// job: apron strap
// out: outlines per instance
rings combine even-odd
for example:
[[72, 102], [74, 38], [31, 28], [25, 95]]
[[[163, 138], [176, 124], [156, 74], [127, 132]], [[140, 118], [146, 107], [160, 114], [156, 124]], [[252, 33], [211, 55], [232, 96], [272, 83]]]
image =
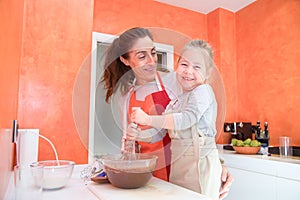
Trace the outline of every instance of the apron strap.
[[160, 76], [158, 72], [157, 71], [155, 78], [156, 83], [159, 91], [161, 91], [165, 90], [165, 89]]

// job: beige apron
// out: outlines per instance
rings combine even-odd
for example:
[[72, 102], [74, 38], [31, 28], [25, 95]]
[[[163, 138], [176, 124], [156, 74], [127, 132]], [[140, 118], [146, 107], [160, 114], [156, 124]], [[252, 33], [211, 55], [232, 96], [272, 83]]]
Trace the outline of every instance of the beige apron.
[[[214, 200], [219, 199], [219, 191], [221, 184], [221, 177], [222, 167], [219, 158], [218, 152], [215, 141], [215, 137], [206, 137], [197, 127], [197, 125], [195, 125], [187, 130], [179, 131], [170, 131], [171, 143], [171, 163], [170, 182], [192, 190], [208, 196]], [[187, 97], [180, 110], [175, 111], [176, 112], [181, 111], [187, 101], [188, 97]], [[186, 138], [181, 137], [184, 134]], [[170, 111], [174, 112], [174, 110]], [[179, 136], [182, 138], [178, 138]]]

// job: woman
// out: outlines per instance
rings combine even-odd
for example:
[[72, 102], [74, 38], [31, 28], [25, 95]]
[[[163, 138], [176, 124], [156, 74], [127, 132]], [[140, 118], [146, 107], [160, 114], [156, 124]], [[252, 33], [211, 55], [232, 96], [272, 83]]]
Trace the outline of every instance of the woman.
[[[123, 109], [123, 130], [126, 130], [128, 124], [130, 124], [129, 116], [132, 111], [132, 107], [141, 107], [147, 114], [161, 114], [174, 95], [179, 94], [180, 89], [176, 84], [176, 79], [171, 74], [157, 71], [157, 56], [151, 33], [147, 29], [141, 28], [132, 28], [121, 34], [119, 38], [115, 39], [109, 48], [106, 56], [105, 65], [105, 69], [102, 81], [105, 83], [105, 87], [107, 91], [106, 96], [106, 101], [110, 102], [111, 96], [119, 91], [122, 98], [118, 101]], [[140, 143], [140, 153], [153, 152], [158, 156], [157, 169], [154, 173], [155, 176], [164, 180], [168, 181], [170, 170], [170, 139], [167, 133], [163, 139], [152, 144], [144, 143]], [[233, 179], [227, 171], [227, 167], [223, 167], [222, 176], [223, 186], [221, 190], [221, 198], [227, 195], [228, 190]], [[141, 126], [140, 129], [149, 129], [149, 126]]]
[[[121, 108], [123, 113], [130, 114], [131, 108], [136, 106], [145, 108], [148, 113], [153, 113], [160, 114], [164, 109], [170, 100], [162, 82], [161, 77], [163, 73], [156, 72], [157, 64], [157, 56], [150, 32], [146, 29], [138, 28], [133, 28], [121, 34], [119, 38], [115, 39], [108, 50], [105, 65], [105, 69], [103, 78], [107, 91], [106, 96], [106, 100], [108, 103], [112, 95], [116, 91], [119, 83], [119, 88], [124, 95], [121, 101], [121, 107], [126, 104], [125, 109]], [[140, 150], [141, 153], [148, 153], [152, 152], [158, 156], [157, 169], [154, 173], [154, 176], [167, 181], [170, 169], [170, 147], [169, 149], [170, 138], [166, 135], [163, 139], [152, 144], [139, 142]], [[123, 129], [126, 130], [127, 122], [123, 122]], [[127, 121], [127, 115], [123, 116], [123, 120]], [[145, 129], [149, 127], [141, 127]], [[163, 87], [158, 87], [159, 85]]]

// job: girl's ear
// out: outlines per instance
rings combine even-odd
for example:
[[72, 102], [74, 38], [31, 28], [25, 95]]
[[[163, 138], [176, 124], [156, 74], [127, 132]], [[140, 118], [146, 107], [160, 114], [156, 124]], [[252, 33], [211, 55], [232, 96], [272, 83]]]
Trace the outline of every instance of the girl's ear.
[[209, 67], [211, 68], [207, 69], [206, 73], [206, 77], [204, 78], [208, 79], [211, 75], [213, 70], [213, 67]]
[[126, 66], [130, 66], [129, 65], [128, 59], [127, 61], [123, 56], [120, 56], [120, 58], [121, 62], [125, 64]]

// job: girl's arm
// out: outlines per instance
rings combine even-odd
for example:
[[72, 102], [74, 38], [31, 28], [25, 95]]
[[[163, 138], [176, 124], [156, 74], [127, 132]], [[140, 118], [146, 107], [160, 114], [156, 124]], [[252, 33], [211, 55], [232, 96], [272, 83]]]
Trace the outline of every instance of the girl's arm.
[[133, 108], [133, 111], [131, 115], [131, 120], [139, 124], [146, 125], [154, 127], [161, 128], [176, 130], [183, 130], [191, 127], [195, 124], [199, 122], [200, 119], [206, 111], [212, 104], [214, 97], [211, 89], [205, 85], [195, 88], [193, 92], [191, 92], [185, 106], [181, 112], [167, 114], [161, 115], [149, 115], [144, 112], [141, 108]]
[[134, 127], [129, 124], [129, 125], [126, 132], [126, 139], [138, 141], [150, 143], [152, 143], [160, 141], [163, 139], [167, 132], [167, 130], [165, 129], [152, 128], [148, 129], [142, 130], [139, 128], [133, 128]]
[[153, 128], [149, 129], [143, 130], [138, 134], [137, 138], [137, 141], [141, 141], [150, 143], [154, 143], [162, 140], [167, 133], [167, 129], [162, 129]]
[[144, 112], [141, 108], [137, 107], [131, 109], [133, 109], [133, 111], [131, 115], [131, 120], [134, 122], [142, 125], [146, 125], [159, 128], [170, 129], [174, 129], [174, 122], [172, 114], [160, 115], [149, 115]]

